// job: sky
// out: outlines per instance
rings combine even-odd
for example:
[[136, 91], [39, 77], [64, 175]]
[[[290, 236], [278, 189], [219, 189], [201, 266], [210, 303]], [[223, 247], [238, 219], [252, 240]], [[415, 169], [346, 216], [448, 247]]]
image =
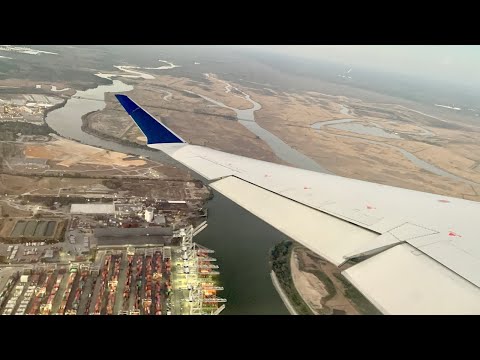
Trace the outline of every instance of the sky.
[[273, 52], [288, 54], [314, 59], [323, 59], [335, 62], [340, 62], [353, 67], [358, 66], [403, 74], [414, 75], [467, 85], [471, 87], [480, 88], [480, 73], [479, 69], [480, 59], [480, 46], [476, 45], [261, 45], [256, 45], [251, 47], [267, 49]]

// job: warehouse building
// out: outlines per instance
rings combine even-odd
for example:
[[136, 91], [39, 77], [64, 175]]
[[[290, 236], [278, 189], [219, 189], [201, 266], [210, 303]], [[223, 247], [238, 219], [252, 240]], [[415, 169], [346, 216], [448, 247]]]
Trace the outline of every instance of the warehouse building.
[[131, 246], [156, 246], [170, 244], [173, 236], [173, 231], [171, 227], [160, 227], [138, 228], [119, 228], [109, 227], [107, 228], [98, 228], [94, 229], [94, 237], [95, 237], [98, 249], [105, 248], [114, 248], [119, 247], [121, 248]]
[[115, 205], [112, 203], [93, 203], [91, 204], [72, 204], [71, 206], [70, 213], [75, 214], [87, 214], [91, 215], [100, 214], [115, 214]]

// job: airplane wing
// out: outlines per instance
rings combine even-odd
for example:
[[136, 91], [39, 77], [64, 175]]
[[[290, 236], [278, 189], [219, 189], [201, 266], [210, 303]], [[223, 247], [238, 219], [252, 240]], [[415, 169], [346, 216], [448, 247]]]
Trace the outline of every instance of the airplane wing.
[[149, 147], [162, 151], [210, 181], [209, 185], [256, 216], [337, 266], [347, 268], [341, 273], [384, 314], [480, 314], [480, 203], [456, 198], [415, 191], [310, 171], [243, 157], [188, 143], [154, 118], [125, 95], [115, 95], [120, 102], [147, 137]]

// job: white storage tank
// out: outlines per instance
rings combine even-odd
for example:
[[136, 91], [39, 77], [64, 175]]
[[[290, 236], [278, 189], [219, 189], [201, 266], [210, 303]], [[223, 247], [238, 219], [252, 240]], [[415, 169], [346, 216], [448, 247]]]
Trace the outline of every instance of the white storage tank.
[[151, 222], [153, 221], [154, 217], [154, 209], [150, 207], [145, 210], [145, 220], [150, 223]]

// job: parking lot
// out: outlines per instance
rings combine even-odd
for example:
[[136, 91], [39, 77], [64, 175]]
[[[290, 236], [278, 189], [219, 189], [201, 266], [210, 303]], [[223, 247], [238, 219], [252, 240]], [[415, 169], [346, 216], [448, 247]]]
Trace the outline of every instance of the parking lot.
[[[10, 244], [0, 243], [0, 256], [4, 257], [6, 263], [14, 264], [17, 263], [36, 263], [42, 260], [45, 255], [47, 250], [53, 250], [54, 255], [60, 250], [61, 246], [60, 244], [45, 244], [45, 242], [29, 242], [24, 244]], [[15, 252], [15, 247], [17, 249]], [[54, 260], [55, 258], [50, 259]]]

